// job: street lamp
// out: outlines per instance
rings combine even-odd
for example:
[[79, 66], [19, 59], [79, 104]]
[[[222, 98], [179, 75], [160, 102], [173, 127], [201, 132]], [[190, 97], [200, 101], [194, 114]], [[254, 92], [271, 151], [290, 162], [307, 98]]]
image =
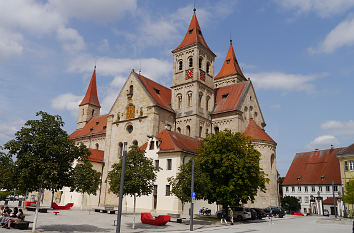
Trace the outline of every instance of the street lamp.
[[122, 203], [124, 188], [123, 190], [124, 183], [125, 169], [127, 150], [127, 142], [124, 142], [123, 150], [123, 154], [122, 167], [121, 174], [120, 187], [119, 198], [118, 211], [117, 220], [116, 233], [120, 233], [121, 220], [122, 208]]

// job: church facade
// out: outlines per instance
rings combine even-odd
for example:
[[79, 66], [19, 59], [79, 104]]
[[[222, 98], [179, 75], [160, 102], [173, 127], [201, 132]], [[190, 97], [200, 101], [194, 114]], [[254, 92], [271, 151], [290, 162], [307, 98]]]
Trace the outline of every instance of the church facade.
[[[118, 206], [118, 197], [109, 191], [109, 185], [106, 181], [107, 175], [113, 164], [119, 162], [124, 149], [134, 144], [140, 146], [145, 145], [146, 155], [154, 159], [158, 165], [166, 168], [159, 172], [154, 194], [146, 199], [137, 200], [137, 210], [142, 206], [141, 211], [148, 211], [180, 213], [183, 209], [177, 199], [166, 199], [169, 193], [167, 180], [161, 177], [175, 176], [179, 167], [194, 149], [181, 146], [186, 141], [190, 141], [193, 145], [208, 134], [228, 129], [234, 132], [241, 132], [248, 136], [252, 137], [255, 147], [262, 155], [260, 164], [270, 180], [266, 193], [259, 193], [254, 203], [249, 203], [248, 206], [264, 208], [270, 206], [275, 206], [279, 205], [276, 163], [276, 142], [263, 130], [266, 125], [251, 80], [245, 77], [237, 61], [233, 46], [231, 41], [224, 63], [220, 71], [215, 76], [214, 71], [214, 60], [216, 56], [208, 46], [204, 38], [195, 11], [186, 34], [182, 42], [173, 51], [172, 87], [168, 88], [132, 70], [109, 112], [105, 115], [100, 114], [100, 105], [97, 94], [95, 69], [85, 96], [79, 107], [77, 130], [69, 136], [77, 144], [84, 143], [91, 151], [90, 159], [95, 165], [95, 169], [102, 172], [102, 182], [96, 196], [92, 195], [86, 197], [85, 206]], [[57, 201], [61, 203], [73, 201], [80, 197], [65, 190]], [[123, 210], [130, 211], [133, 207], [132, 198], [126, 196], [123, 202]], [[176, 204], [170, 205], [169, 209], [160, 208], [158, 202], [165, 198], [167, 203], [171, 201]], [[169, 140], [173, 140], [174, 149], [158, 147]], [[150, 152], [150, 145], [154, 137], [157, 143]], [[81, 200], [76, 203], [80, 205]]]

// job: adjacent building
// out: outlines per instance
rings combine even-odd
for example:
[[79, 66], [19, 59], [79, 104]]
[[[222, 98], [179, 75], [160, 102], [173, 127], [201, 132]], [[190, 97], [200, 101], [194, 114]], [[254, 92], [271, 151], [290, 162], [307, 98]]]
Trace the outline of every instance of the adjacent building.
[[305, 214], [310, 213], [323, 215], [323, 209], [328, 209], [331, 214], [335, 214], [335, 207], [339, 215], [343, 215], [343, 204], [340, 198], [342, 187], [339, 159], [335, 155], [344, 149], [342, 148], [332, 148], [325, 150], [317, 150], [309, 152], [298, 153], [296, 154], [284, 180], [282, 187], [284, 196], [293, 196], [299, 199], [301, 206], [301, 212]]

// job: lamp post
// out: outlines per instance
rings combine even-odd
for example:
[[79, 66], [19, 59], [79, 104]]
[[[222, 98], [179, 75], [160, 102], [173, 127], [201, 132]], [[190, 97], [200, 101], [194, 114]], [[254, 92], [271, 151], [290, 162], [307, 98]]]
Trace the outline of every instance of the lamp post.
[[194, 157], [192, 157], [192, 169], [191, 186], [191, 201], [190, 218], [190, 231], [193, 231], [193, 217], [194, 201], [195, 200], [194, 185]]
[[127, 152], [126, 148], [127, 146], [127, 142], [124, 142], [123, 153], [123, 157], [121, 174], [120, 187], [119, 198], [118, 211], [117, 220], [116, 233], [120, 233], [121, 220], [122, 208], [122, 202], [124, 189], [123, 188], [124, 184], [125, 168], [126, 158]]

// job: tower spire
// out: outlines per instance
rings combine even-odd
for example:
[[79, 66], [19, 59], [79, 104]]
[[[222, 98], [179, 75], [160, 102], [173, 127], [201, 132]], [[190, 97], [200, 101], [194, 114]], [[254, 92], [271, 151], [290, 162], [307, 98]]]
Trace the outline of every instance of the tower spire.
[[86, 104], [90, 104], [99, 107], [101, 107], [99, 102], [97, 94], [96, 77], [96, 65], [95, 65], [94, 69], [89, 86], [86, 93], [84, 98], [80, 104], [79, 106], [85, 105]]

